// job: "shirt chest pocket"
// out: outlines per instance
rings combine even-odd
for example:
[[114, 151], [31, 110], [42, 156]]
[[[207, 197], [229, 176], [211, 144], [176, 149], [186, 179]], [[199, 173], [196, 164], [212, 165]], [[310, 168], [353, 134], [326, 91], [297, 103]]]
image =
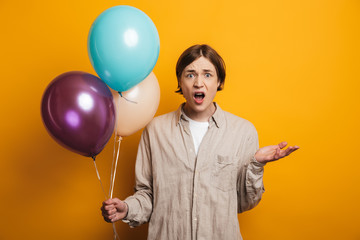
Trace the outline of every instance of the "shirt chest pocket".
[[226, 192], [226, 191], [230, 191], [235, 189], [236, 188], [236, 184], [237, 168], [233, 158], [232, 157], [217, 155], [213, 167], [211, 175], [211, 181], [214, 187]]

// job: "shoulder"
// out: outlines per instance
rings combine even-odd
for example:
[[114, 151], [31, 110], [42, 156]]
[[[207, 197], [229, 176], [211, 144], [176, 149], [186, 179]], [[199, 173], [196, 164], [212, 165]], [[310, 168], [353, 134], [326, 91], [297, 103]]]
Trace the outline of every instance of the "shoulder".
[[255, 128], [255, 126], [248, 120], [231, 113], [223, 110], [224, 117], [225, 121], [229, 124], [233, 124], [239, 126], [239, 125], [244, 127], [251, 128]]
[[249, 135], [256, 134], [257, 134], [256, 128], [255, 127], [253, 123], [248, 120], [231, 113], [226, 111], [223, 111], [224, 117], [224, 119], [226, 123], [226, 127], [231, 130], [236, 131], [240, 131], [244, 133], [248, 133]]
[[176, 124], [176, 111], [173, 111], [156, 117], [147, 125], [146, 129], [149, 131], [155, 130], [159, 128], [168, 128], [172, 123]]

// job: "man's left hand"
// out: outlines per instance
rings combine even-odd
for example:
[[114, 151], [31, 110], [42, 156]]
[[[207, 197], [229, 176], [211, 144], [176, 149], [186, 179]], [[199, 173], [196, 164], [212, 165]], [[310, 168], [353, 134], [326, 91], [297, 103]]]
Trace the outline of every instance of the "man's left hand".
[[279, 160], [279, 159], [287, 156], [298, 149], [299, 149], [299, 146], [290, 146], [286, 149], [283, 149], [287, 146], [287, 142], [283, 141], [285, 142], [282, 142], [277, 145], [272, 145], [261, 148], [255, 153], [255, 158], [258, 162], [266, 164], [268, 162]]

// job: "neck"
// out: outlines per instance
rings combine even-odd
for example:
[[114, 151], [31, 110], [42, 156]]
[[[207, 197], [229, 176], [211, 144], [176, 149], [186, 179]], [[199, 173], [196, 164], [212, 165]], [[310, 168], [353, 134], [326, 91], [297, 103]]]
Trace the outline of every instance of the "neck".
[[201, 122], [205, 122], [209, 121], [209, 118], [215, 113], [216, 109], [215, 104], [213, 103], [206, 109], [205, 110], [200, 112], [196, 111], [195, 111], [188, 106], [189, 105], [185, 103], [184, 107], [183, 108], [184, 113], [190, 118], [195, 121]]

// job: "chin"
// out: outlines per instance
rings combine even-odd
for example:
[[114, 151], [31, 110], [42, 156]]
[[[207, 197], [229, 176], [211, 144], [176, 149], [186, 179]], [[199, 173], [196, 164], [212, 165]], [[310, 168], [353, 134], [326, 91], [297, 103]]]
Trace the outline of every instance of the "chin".
[[201, 105], [195, 103], [195, 108], [193, 109], [197, 112], [203, 112], [207, 110], [211, 107], [211, 103], [207, 104], [208, 103], [204, 103], [200, 104]]

